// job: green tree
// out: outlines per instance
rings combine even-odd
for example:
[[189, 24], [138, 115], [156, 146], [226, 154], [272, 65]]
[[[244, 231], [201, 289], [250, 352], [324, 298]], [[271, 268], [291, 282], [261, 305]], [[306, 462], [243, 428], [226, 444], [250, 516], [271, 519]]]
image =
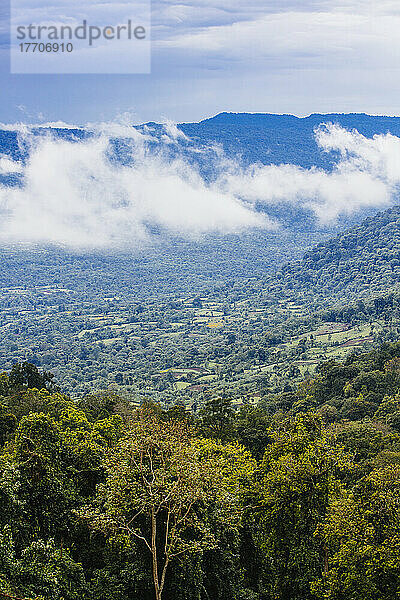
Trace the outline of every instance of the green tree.
[[264, 452], [266, 447], [271, 441], [270, 430], [271, 420], [271, 416], [266, 413], [263, 409], [258, 407], [244, 406], [241, 409], [235, 419], [235, 430], [239, 441], [250, 450], [255, 458], [260, 459]]
[[331, 497], [340, 493], [341, 488], [340, 479], [343, 473], [347, 473], [351, 466], [348, 457], [336, 446], [334, 438], [325, 430], [319, 417], [312, 414], [298, 414], [295, 419], [286, 419], [277, 424], [274, 430], [270, 430], [273, 441], [267, 448], [260, 469], [259, 498], [260, 509], [256, 513], [256, 522], [258, 526], [258, 545], [263, 555], [265, 592], [268, 599], [293, 600], [304, 600], [310, 597], [309, 582], [322, 572], [324, 561], [324, 546], [314, 534], [319, 524], [324, 517]]
[[6, 526], [0, 533], [0, 597], [18, 600], [22, 600], [21, 596], [45, 600], [81, 600], [86, 590], [86, 584], [82, 566], [72, 559], [68, 550], [61, 547], [57, 547], [53, 540], [46, 541], [38, 540], [32, 542], [20, 552], [17, 552], [10, 527]]
[[207, 401], [200, 412], [201, 426], [203, 434], [209, 437], [226, 441], [233, 438], [234, 429], [233, 425], [234, 413], [229, 399], [217, 397]]
[[156, 600], [161, 600], [170, 563], [176, 559], [202, 552], [216, 546], [218, 541], [205, 515], [209, 506], [227, 526], [235, 527], [240, 519], [241, 505], [239, 478], [243, 476], [243, 468], [250, 477], [254, 467], [248, 453], [237, 447], [236, 452], [239, 456], [235, 471], [231, 452], [223, 450], [216, 442], [194, 438], [184, 423], [171, 421], [163, 422], [148, 418], [133, 424], [127, 434], [110, 454], [105, 463], [107, 478], [98, 495], [100, 511], [89, 507], [80, 513], [89, 520], [93, 527], [112, 532], [116, 535], [125, 535], [130, 541], [139, 540], [151, 554], [153, 583]]
[[40, 372], [36, 366], [28, 362], [16, 363], [12, 368], [8, 378], [8, 383], [10, 391], [19, 391], [25, 389], [41, 389], [43, 388], [54, 391], [58, 389], [53, 381], [54, 375], [46, 371]]
[[330, 502], [326, 523], [321, 523], [318, 531], [321, 541], [329, 549], [324, 576], [319, 578], [313, 583], [312, 588], [316, 598], [323, 598], [327, 600], [393, 600], [398, 597], [400, 586], [400, 465], [392, 465], [385, 468], [375, 470], [357, 484], [353, 490]]

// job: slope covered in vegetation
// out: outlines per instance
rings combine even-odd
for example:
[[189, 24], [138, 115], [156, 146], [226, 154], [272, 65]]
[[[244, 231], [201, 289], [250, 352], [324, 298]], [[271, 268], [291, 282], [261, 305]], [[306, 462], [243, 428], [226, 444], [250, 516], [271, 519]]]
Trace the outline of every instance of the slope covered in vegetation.
[[302, 383], [295, 392], [282, 394], [277, 396], [281, 408], [295, 412], [305, 410], [318, 410], [329, 421], [333, 422], [337, 421], [366, 419], [382, 420], [400, 432], [400, 398], [398, 394], [400, 390], [400, 342], [393, 344], [385, 344], [377, 350], [361, 354], [355, 353], [349, 356], [343, 363], [333, 360], [323, 363], [317, 368], [315, 377]]
[[351, 130], [355, 129], [367, 138], [371, 138], [377, 134], [387, 134], [400, 135], [400, 117], [375, 116], [363, 114], [340, 114], [336, 113], [324, 114], [315, 114], [302, 118], [291, 115], [260, 113], [232, 113], [224, 112], [198, 123], [179, 124], [179, 128], [190, 138], [199, 140], [204, 144], [221, 143], [228, 156], [241, 156], [247, 162], [270, 164], [292, 163], [307, 168], [314, 166], [330, 169], [334, 163], [336, 157], [320, 150], [315, 140], [314, 132], [321, 124], [331, 122]]
[[393, 600], [399, 588], [400, 462], [399, 345], [391, 345], [340, 364], [324, 364], [315, 380], [301, 385], [295, 402], [290, 397], [271, 398], [267, 405], [233, 411], [229, 399], [211, 398], [196, 417], [179, 405], [165, 411], [155, 404], [146, 403], [138, 410], [114, 394], [95, 394], [73, 401], [59, 391], [51, 376], [28, 364], [16, 365], [9, 374], [1, 374], [0, 443], [0, 595], [7, 598], [33, 598], [37, 600], [153, 600], [333, 600], [353, 598]]
[[314, 248], [306, 253], [299, 262], [286, 264], [278, 276], [289, 291], [293, 290], [305, 293], [312, 293], [317, 299], [340, 300], [381, 293], [398, 284], [400, 279], [400, 206], [395, 206], [363, 221], [360, 225], [355, 226], [326, 241], [320, 243]]

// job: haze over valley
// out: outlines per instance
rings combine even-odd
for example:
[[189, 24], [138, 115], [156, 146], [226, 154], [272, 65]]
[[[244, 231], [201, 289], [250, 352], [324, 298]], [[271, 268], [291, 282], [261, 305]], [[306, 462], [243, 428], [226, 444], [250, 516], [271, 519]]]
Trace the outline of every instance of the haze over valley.
[[[298, 358], [298, 376], [313, 372], [321, 359], [345, 355], [354, 348], [369, 348], [378, 340], [394, 338], [396, 330], [380, 321], [373, 305], [351, 320], [338, 318], [337, 331], [318, 310], [352, 310], [350, 306], [360, 297], [369, 301], [398, 289], [397, 236], [397, 208], [382, 219], [373, 215], [396, 204], [400, 172], [400, 119], [359, 115], [314, 115], [305, 119], [282, 115], [221, 114], [200, 123], [132, 126], [122, 122], [72, 128], [64, 124], [6, 126], [0, 133], [2, 151], [0, 196], [3, 215], [1, 234], [1, 351], [4, 368], [11, 368], [16, 361], [28, 361], [53, 372], [70, 393], [113, 387], [134, 396], [136, 403], [147, 397], [169, 403], [177, 400], [196, 406], [211, 393], [228, 393], [239, 401], [286, 388], [288, 375], [273, 373], [292, 356]], [[308, 348], [299, 341], [332, 326], [328, 340]], [[345, 270], [341, 261], [354, 259], [359, 261]], [[372, 217], [358, 230], [356, 224]]]

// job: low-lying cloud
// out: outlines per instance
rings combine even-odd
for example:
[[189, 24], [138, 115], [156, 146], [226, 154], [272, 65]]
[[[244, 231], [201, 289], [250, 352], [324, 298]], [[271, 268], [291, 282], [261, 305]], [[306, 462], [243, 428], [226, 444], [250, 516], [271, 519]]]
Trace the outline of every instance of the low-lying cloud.
[[329, 124], [318, 129], [315, 134], [318, 145], [326, 152], [336, 151], [340, 158], [331, 173], [319, 168], [305, 169], [292, 164], [280, 165], [253, 165], [245, 170], [229, 173], [224, 177], [222, 187], [237, 196], [269, 205], [279, 204], [285, 202], [302, 206], [311, 210], [322, 224], [326, 225], [332, 223], [341, 215], [350, 215], [362, 209], [387, 206], [394, 200], [400, 179], [400, 138], [392, 135], [376, 135], [371, 139], [365, 137], [356, 131], [349, 131], [337, 125]]
[[[82, 141], [70, 141], [48, 134], [44, 137], [30, 139], [31, 149], [23, 171], [22, 187], [0, 186], [0, 202], [3, 215], [0, 239], [7, 243], [11, 241], [60, 244], [75, 247], [105, 248], [133, 246], [149, 239], [149, 229], [157, 227], [179, 235], [197, 235], [209, 232], [233, 232], [255, 227], [267, 228], [273, 226], [268, 217], [256, 211], [252, 205], [227, 192], [206, 184], [192, 165], [181, 157], [167, 158], [163, 152], [163, 147], [149, 150], [146, 136], [120, 126], [107, 128], [101, 125], [99, 133]], [[124, 135], [124, 153], [132, 152], [132, 160], [122, 165], [112, 154], [112, 134]], [[12, 172], [20, 168], [19, 164], [3, 158], [0, 168]]]
[[[81, 139], [66, 139], [50, 132], [37, 136], [28, 128], [19, 128], [21, 146], [29, 147], [28, 157], [23, 164], [4, 156], [0, 157], [0, 175], [20, 174], [22, 186], [0, 184], [0, 207], [1, 211], [0, 242], [57, 244], [73, 248], [126, 248], [149, 242], [155, 229], [182, 236], [196, 236], [213, 232], [225, 234], [256, 228], [271, 229], [280, 226], [267, 216], [268, 206], [289, 203], [312, 211], [321, 224], [333, 223], [340, 215], [348, 215], [366, 208], [387, 206], [394, 201], [400, 178], [400, 138], [390, 135], [377, 135], [369, 139], [354, 131], [349, 131], [334, 125], [327, 125], [316, 131], [316, 141], [325, 152], [336, 152], [339, 158], [335, 168], [329, 172], [316, 168], [304, 169], [294, 165], [252, 165], [246, 168], [222, 153], [220, 148], [207, 149], [215, 163], [215, 176], [210, 184], [202, 178], [196, 165], [195, 155], [206, 150], [191, 143], [173, 124], [168, 123], [158, 137], [150, 130], [139, 131], [122, 124], [105, 124], [90, 127], [91, 134]], [[116, 136], [124, 147], [124, 161], [116, 157], [115, 141]], [[266, 208], [260, 212], [260, 204]]]

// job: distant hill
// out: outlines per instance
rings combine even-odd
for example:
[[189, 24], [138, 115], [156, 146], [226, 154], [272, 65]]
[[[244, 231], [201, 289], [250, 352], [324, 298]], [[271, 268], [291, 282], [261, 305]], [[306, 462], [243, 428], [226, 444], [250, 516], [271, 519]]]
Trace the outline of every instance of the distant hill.
[[[177, 126], [185, 135], [202, 145], [218, 142], [222, 145], [228, 155], [240, 157], [247, 163], [259, 162], [265, 164], [291, 163], [307, 168], [313, 166], [330, 168], [335, 160], [335, 156], [321, 151], [314, 140], [314, 129], [323, 123], [331, 122], [336, 123], [348, 129], [356, 129], [363, 135], [369, 138], [376, 134], [391, 133], [400, 137], [400, 117], [377, 116], [362, 114], [313, 114], [307, 117], [301, 118], [292, 115], [236, 113], [223, 112], [211, 118], [195, 123], [182, 123]], [[19, 145], [16, 131], [0, 130], [0, 154], [6, 154], [18, 160], [25, 155], [24, 148]], [[60, 137], [69, 139], [85, 137], [89, 134], [81, 129], [58, 129], [52, 128], [52, 132]], [[164, 132], [163, 126], [156, 123], [149, 123], [136, 127], [140, 130], [146, 127], [151, 129], [155, 134]], [[42, 128], [36, 131], [36, 135], [41, 135], [47, 131]], [[182, 148], [186, 145], [183, 139], [179, 141]]]
[[[177, 126], [185, 135], [176, 140], [178, 144], [167, 144], [165, 150], [171, 154], [182, 154], [191, 162], [195, 162], [206, 180], [213, 177], [215, 166], [215, 155], [206, 151], [207, 146], [220, 144], [228, 157], [232, 157], [246, 165], [251, 163], [272, 164], [288, 163], [307, 168], [314, 166], [330, 170], [339, 157], [333, 152], [328, 153], [321, 151], [314, 138], [315, 129], [321, 124], [330, 122], [338, 124], [348, 129], [355, 129], [363, 135], [370, 138], [377, 134], [391, 133], [400, 137], [400, 117], [374, 116], [363, 114], [315, 114], [302, 118], [291, 115], [236, 113], [223, 112], [211, 118], [195, 123], [182, 123]], [[28, 155], [28, 150], [16, 131], [0, 130], [0, 155], [9, 156], [15, 160], [23, 160]], [[51, 128], [52, 134], [64, 139], [80, 140], [92, 136], [90, 132], [83, 129]], [[155, 122], [136, 126], [139, 131], [150, 131], [157, 138], [165, 134], [164, 126]], [[125, 148], [123, 141], [117, 139], [113, 141], [115, 158], [123, 163]], [[48, 129], [40, 127], [33, 131], [33, 135], [38, 136], [46, 135]], [[192, 153], [193, 143], [202, 148], [202, 152]]]
[[[315, 141], [315, 129], [325, 123], [334, 123], [350, 130], [356, 130], [367, 138], [371, 138], [375, 135], [389, 133], [400, 137], [400, 117], [377, 116], [361, 113], [341, 114], [337, 113], [315, 114], [302, 118], [291, 115], [238, 113], [223, 112], [211, 118], [195, 123], [182, 123], [177, 126], [193, 143], [206, 148], [216, 143], [221, 145], [226, 155], [246, 165], [257, 163], [266, 164], [291, 164], [306, 168], [316, 167], [329, 171], [335, 166], [339, 158], [338, 152], [324, 152]], [[310, 211], [300, 206], [283, 204], [263, 206], [259, 210], [265, 210], [271, 218], [275, 218], [290, 229], [297, 227], [304, 231], [314, 231], [322, 228]], [[360, 222], [362, 218], [376, 214], [377, 208], [365, 208], [357, 214], [339, 216], [338, 223], [329, 228], [333, 233]], [[206, 152], [201, 152], [195, 158], [205, 179], [213, 178], [214, 157]], [[163, 129], [161, 125], [153, 123], [146, 124], [152, 131], [161, 135]], [[188, 144], [183, 138], [179, 143], [181, 150]], [[193, 159], [190, 152], [189, 160]]]
[[391, 133], [400, 137], [400, 117], [374, 116], [363, 114], [313, 114], [302, 119], [291, 115], [235, 113], [224, 112], [198, 123], [179, 124], [179, 128], [189, 137], [202, 142], [220, 142], [228, 155], [241, 155], [244, 161], [249, 163], [258, 162], [269, 164], [291, 163], [307, 168], [314, 166], [330, 169], [335, 160], [335, 156], [321, 151], [314, 139], [314, 129], [323, 123], [334, 122], [348, 129], [356, 129], [363, 135], [370, 138], [374, 135]]
[[[18, 132], [14, 130], [4, 130], [0, 129], [0, 154], [9, 156], [15, 160], [21, 160], [27, 156], [27, 148], [19, 136]], [[60, 138], [67, 139], [83, 139], [88, 137], [91, 134], [79, 128], [70, 129], [60, 128], [51, 128], [51, 132]], [[46, 133], [50, 130], [46, 128], [39, 128], [33, 130], [33, 134], [38, 136], [47, 134]]]
[[365, 220], [359, 225], [353, 227], [326, 241], [321, 242], [314, 248], [306, 252], [300, 261], [285, 266], [278, 275], [286, 289], [312, 292], [313, 296], [323, 299], [335, 298], [344, 300], [389, 291], [400, 283], [400, 206], [395, 206], [387, 210]]
[[[182, 154], [189, 160], [197, 163], [205, 178], [212, 177], [215, 166], [215, 154], [205, 151], [193, 153], [193, 146], [206, 147], [218, 143], [224, 148], [226, 154], [244, 162], [269, 164], [292, 163], [305, 168], [315, 166], [329, 170], [335, 162], [335, 155], [322, 152], [315, 142], [314, 129], [322, 123], [335, 122], [349, 129], [354, 128], [367, 137], [388, 132], [400, 136], [400, 117], [371, 116], [364, 114], [315, 114], [301, 119], [291, 115], [232, 113], [222, 113], [198, 123], [183, 123], [177, 126], [186, 135], [176, 139], [178, 144], [166, 144], [168, 152]], [[174, 272], [178, 263], [185, 270], [183, 280], [191, 282], [201, 279], [200, 289], [217, 279], [244, 278], [253, 275], [259, 277], [265, 276], [291, 258], [296, 258], [317, 242], [359, 221], [366, 216], [375, 214], [375, 209], [366, 209], [361, 213], [342, 218], [330, 228], [323, 228], [308, 209], [294, 204], [261, 206], [271, 217], [278, 219], [283, 228], [277, 232], [252, 231], [245, 234], [229, 236], [213, 235], [199, 241], [167, 242], [165, 247], [157, 238], [157, 246], [147, 264], [165, 265], [167, 285], [171, 285], [169, 274]], [[350, 277], [347, 263], [342, 273], [329, 274], [329, 264], [324, 264], [323, 247], [318, 247], [311, 256], [316, 258], [305, 258], [301, 267], [288, 267], [285, 278], [293, 268], [291, 285], [296, 289], [308, 281], [318, 282], [323, 293], [335, 294], [335, 289], [351, 290], [368, 287], [373, 272], [359, 273], [354, 277]], [[22, 161], [30, 151], [15, 131], [3, 130], [0, 134], [0, 155], [6, 155]], [[50, 272], [42, 255], [28, 252], [25, 259], [18, 259], [20, 264], [30, 265], [35, 262], [46, 283]], [[81, 129], [52, 129], [52, 133], [64, 139], [81, 140], [92, 134]], [[15, 262], [14, 251], [5, 250], [0, 278], [6, 281], [10, 276], [10, 266]], [[116, 138], [113, 143], [112, 159], [124, 162], [124, 141]], [[0, 183], [20, 186], [22, 177], [18, 174], [0, 175]], [[137, 127], [150, 129], [156, 137], [165, 134], [164, 127], [154, 122]], [[390, 284], [397, 277], [396, 264], [393, 260], [384, 278]], [[369, 266], [371, 245], [364, 248], [361, 255], [355, 253], [351, 260], [357, 261], [365, 258]], [[54, 257], [56, 270], [63, 261], [63, 253], [50, 250], [50, 256]], [[37, 270], [26, 267], [26, 281], [30, 282], [31, 273]], [[378, 263], [375, 270], [381, 278], [382, 263]], [[45, 135], [46, 129], [35, 130], [34, 135]], [[127, 277], [131, 278], [131, 270], [127, 259]], [[117, 273], [120, 269], [120, 258], [115, 263]], [[152, 273], [157, 270], [149, 265], [148, 272]], [[87, 257], [81, 257], [85, 264]]]

